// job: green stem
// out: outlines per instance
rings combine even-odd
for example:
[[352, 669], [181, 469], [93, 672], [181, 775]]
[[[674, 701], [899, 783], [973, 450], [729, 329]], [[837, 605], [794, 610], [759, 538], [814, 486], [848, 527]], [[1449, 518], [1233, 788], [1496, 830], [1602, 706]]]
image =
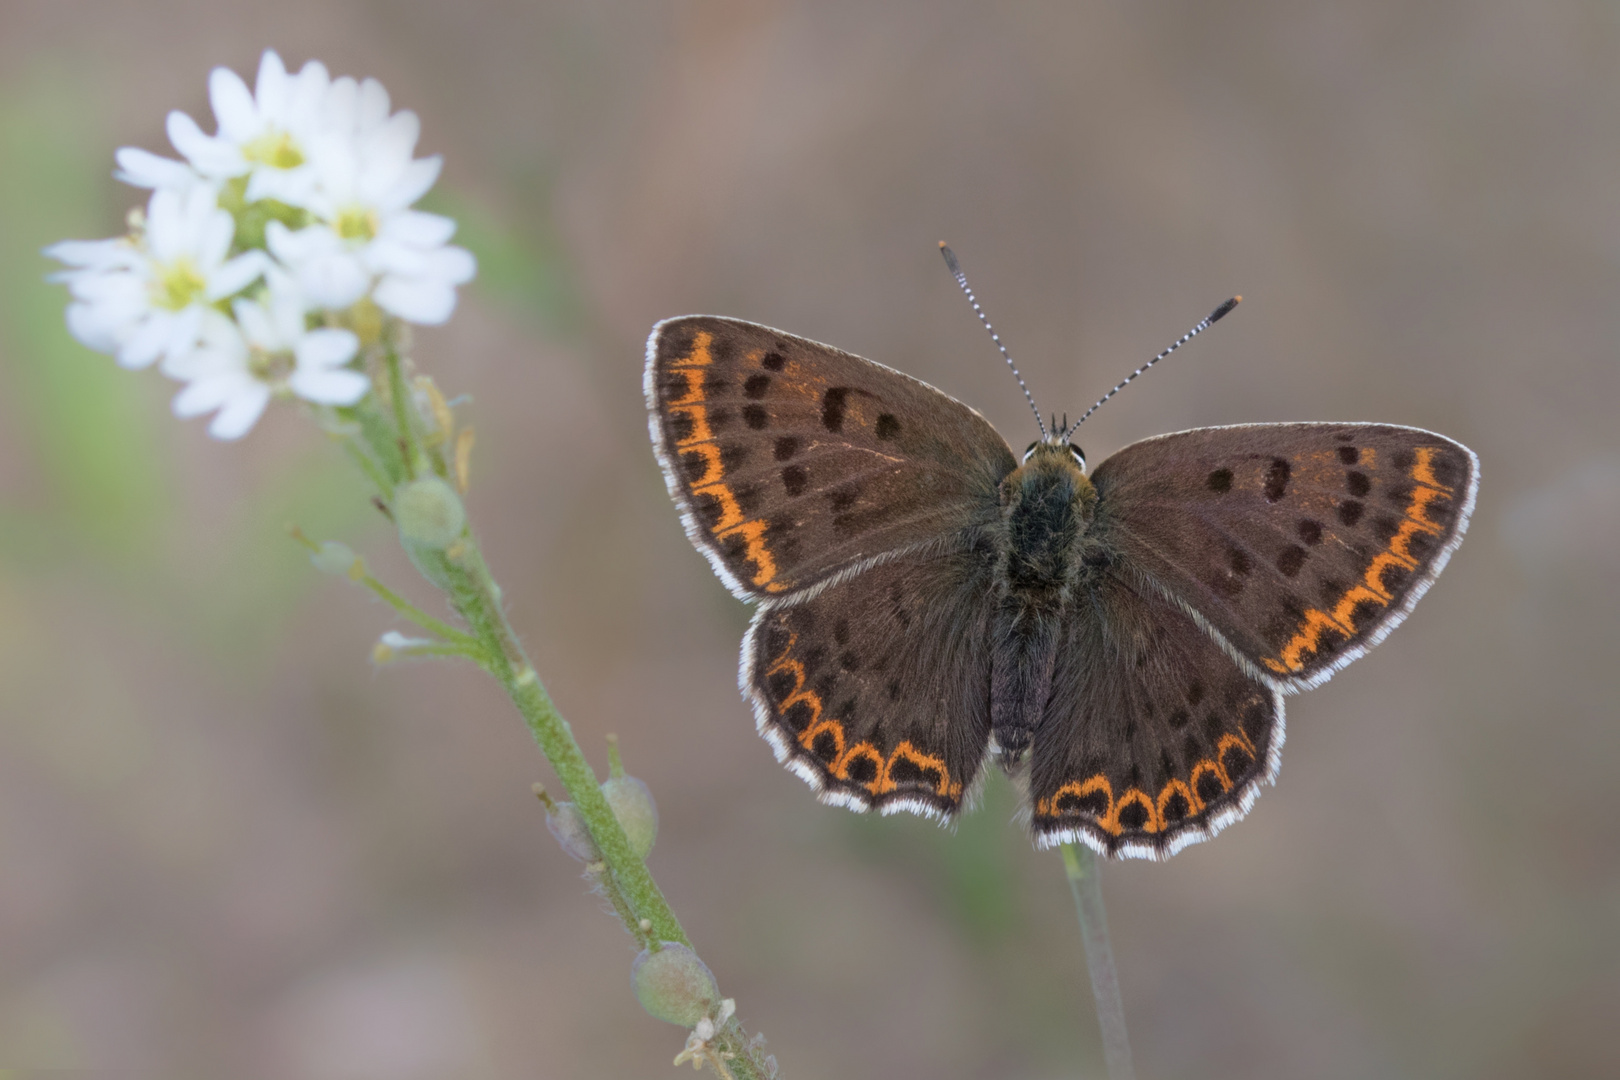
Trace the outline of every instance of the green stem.
[[390, 605], [400, 615], [442, 638], [462, 654], [467, 655], [487, 667], [488, 659], [482, 644], [478, 639], [424, 612], [394, 592], [366, 571], [355, 579]]
[[1112, 954], [1095, 855], [1090, 849], [1064, 843], [1061, 847], [1067, 876], [1076, 906], [1110, 1080], [1135, 1080], [1117, 973]]
[[600, 788], [597, 779], [565, 720], [560, 716], [503, 612], [495, 584], [473, 539], [466, 536], [451, 549], [460, 548], [454, 556], [440, 552], [454, 605], [489, 652], [491, 673], [502, 683], [584, 820], [608, 868], [636, 919], [628, 927], [637, 934], [639, 919], [649, 920], [657, 940], [691, 944], [643, 861], [635, 853]]
[[390, 346], [386, 353], [386, 370], [397, 435], [401, 441], [402, 456], [407, 479], [414, 479], [421, 470], [419, 442], [413, 418], [415, 412], [407, 396], [409, 391], [404, 378], [402, 362], [396, 350]]

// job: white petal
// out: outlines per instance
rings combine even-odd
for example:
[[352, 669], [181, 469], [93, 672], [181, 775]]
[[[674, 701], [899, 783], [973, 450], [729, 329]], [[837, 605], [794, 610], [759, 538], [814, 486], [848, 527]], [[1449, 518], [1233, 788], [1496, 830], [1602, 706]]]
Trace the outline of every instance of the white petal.
[[370, 388], [370, 380], [361, 373], [346, 369], [319, 369], [305, 370], [301, 368], [288, 377], [288, 386], [299, 396], [307, 400], [321, 404], [336, 405], [350, 405], [363, 398]]
[[82, 343], [94, 350], [110, 354], [117, 348], [117, 340], [110, 327], [98, 314], [92, 306], [81, 303], [68, 304], [66, 311], [66, 322], [71, 334]]
[[268, 311], [257, 302], [239, 298], [232, 304], [232, 310], [243, 337], [252, 346], [269, 351], [279, 350], [285, 344], [279, 335]]
[[428, 158], [412, 161], [386, 192], [379, 193], [375, 204], [385, 213], [405, 209], [424, 195], [435, 183], [442, 166], [442, 156], [437, 155]]
[[263, 124], [251, 93], [244, 82], [234, 71], [218, 66], [209, 74], [210, 99], [218, 124], [219, 135], [240, 146], [260, 134]]
[[185, 227], [183, 210], [184, 202], [180, 193], [172, 189], [157, 189], [148, 203], [146, 227], [146, 243], [153, 257], [160, 262], [168, 262], [185, 249], [184, 235]]
[[322, 327], [305, 333], [298, 341], [295, 351], [298, 370], [307, 370], [338, 367], [350, 361], [359, 350], [359, 338], [347, 329]]
[[261, 416], [270, 399], [270, 391], [268, 387], [258, 383], [253, 383], [232, 396], [224, 405], [209, 426], [209, 435], [222, 440], [234, 440], [246, 434]]
[[332, 81], [321, 108], [324, 115], [321, 119], [322, 126], [342, 133], [352, 130], [358, 104], [358, 84], [352, 77], [344, 76]]
[[430, 253], [430, 274], [452, 284], [462, 284], [471, 280], [476, 274], [476, 260], [471, 253], [457, 246], [447, 246]]
[[170, 405], [174, 415], [182, 419], [189, 418], [217, 409], [235, 394], [246, 388], [247, 377], [238, 373], [220, 373], [194, 379], [177, 394]]
[[455, 289], [436, 281], [413, 280], [397, 277], [387, 277], [380, 282], [372, 295], [379, 307], [407, 321], [424, 325], [438, 325], [447, 320], [454, 310], [456, 299]]
[[192, 350], [198, 342], [201, 321], [202, 309], [196, 306], [192, 306], [171, 314], [162, 321], [168, 324], [163, 343], [163, 354], [168, 355], [182, 355]]
[[368, 78], [360, 84], [355, 122], [358, 129], [364, 131], [381, 125], [388, 117], [390, 106], [388, 93], [379, 81], [373, 78]]
[[[235, 220], [229, 212], [216, 206], [204, 212], [196, 237], [194, 250], [198, 267], [207, 275], [223, 264], [235, 234]], [[198, 192], [206, 192], [206, 188], [197, 188]]]
[[120, 345], [116, 355], [117, 363], [123, 367], [134, 370], [150, 366], [162, 353], [172, 322], [167, 312], [154, 312], [133, 329], [133, 333]]
[[279, 120], [284, 116], [291, 91], [291, 80], [279, 55], [272, 49], [266, 49], [262, 55], [257, 75], [254, 95], [261, 120]]
[[69, 240], [57, 242], [44, 249], [42, 254], [76, 267], [99, 268], [127, 262], [128, 257], [133, 255], [133, 248], [122, 238], [88, 241]]
[[414, 111], [404, 110], [391, 117], [382, 125], [366, 135], [363, 144], [363, 151], [368, 160], [373, 158], [387, 162], [401, 162], [409, 161], [420, 135], [420, 119]]
[[263, 251], [251, 250], [235, 257], [218, 267], [209, 277], [206, 295], [209, 300], [217, 300], [234, 295], [246, 288], [261, 276], [270, 262]]
[[324, 120], [323, 112], [326, 99], [330, 91], [331, 80], [327, 68], [320, 61], [311, 60], [306, 63], [295, 79], [289, 100], [286, 121], [289, 130], [303, 138], [309, 137]]
[[336, 253], [307, 260], [299, 267], [297, 275], [299, 285], [316, 306], [331, 309], [345, 308], [365, 295], [371, 283], [371, 277], [358, 258], [346, 253]]
[[124, 147], [116, 151], [115, 158], [120, 168], [115, 177], [121, 181], [139, 187], [153, 188], [164, 187], [184, 188], [201, 180], [199, 174], [188, 164], [157, 155], [140, 148]]
[[379, 237], [417, 247], [435, 247], [447, 242], [455, 233], [458, 223], [446, 216], [414, 210], [403, 210], [384, 216], [379, 229]]
[[204, 176], [223, 178], [239, 175], [247, 169], [247, 163], [242, 157], [238, 146], [226, 139], [207, 136], [189, 115], [177, 110], [169, 113], [167, 121], [167, 132], [171, 142], [180, 153]]

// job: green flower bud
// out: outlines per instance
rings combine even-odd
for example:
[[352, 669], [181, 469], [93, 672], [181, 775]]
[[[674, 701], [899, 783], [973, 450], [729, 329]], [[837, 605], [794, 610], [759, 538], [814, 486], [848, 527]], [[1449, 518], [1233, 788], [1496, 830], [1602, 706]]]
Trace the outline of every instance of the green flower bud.
[[315, 568], [325, 573], [337, 575], [350, 573], [357, 561], [356, 553], [346, 544], [336, 541], [326, 541], [321, 544], [319, 550], [310, 554], [311, 562]]
[[652, 849], [658, 829], [658, 812], [650, 789], [642, 780], [626, 775], [618, 775], [610, 778], [601, 785], [601, 789], [627, 837], [633, 852], [640, 858], [645, 859]]
[[392, 511], [401, 535], [407, 542], [428, 548], [441, 550], [450, 546], [461, 536], [466, 524], [465, 510], [454, 489], [442, 479], [430, 476], [407, 483], [396, 490]]
[[581, 861], [590, 862], [600, 860], [600, 854], [578, 809], [572, 802], [558, 802], [547, 809], [547, 828], [567, 854]]
[[651, 1016], [687, 1028], [694, 1028], [700, 1021], [716, 1014], [720, 1004], [718, 985], [711, 971], [691, 949], [684, 945], [666, 941], [658, 952], [642, 951], [632, 964], [632, 985], [639, 1002]]

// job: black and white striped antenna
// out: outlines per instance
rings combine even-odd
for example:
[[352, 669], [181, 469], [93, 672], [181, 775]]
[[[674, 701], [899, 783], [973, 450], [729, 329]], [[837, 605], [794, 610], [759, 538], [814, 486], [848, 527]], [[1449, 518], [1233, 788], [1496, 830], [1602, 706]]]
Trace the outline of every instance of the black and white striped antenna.
[[1043, 441], [1050, 440], [1050, 433], [1019, 371], [982, 310], [954, 254], [945, 242], [941, 240], [939, 247], [949, 269], [972, 306], [975, 313], [990, 335], [996, 346], [1012, 371], [1037, 420]]
[[1235, 296], [1222, 304], [1173, 344], [1133, 372], [1109, 391], [1092, 406], [1072, 426], [1066, 429], [1060, 441], [1066, 441], [1080, 425], [1102, 405], [1140, 375], [1226, 315], [1241, 302], [1242, 296]]

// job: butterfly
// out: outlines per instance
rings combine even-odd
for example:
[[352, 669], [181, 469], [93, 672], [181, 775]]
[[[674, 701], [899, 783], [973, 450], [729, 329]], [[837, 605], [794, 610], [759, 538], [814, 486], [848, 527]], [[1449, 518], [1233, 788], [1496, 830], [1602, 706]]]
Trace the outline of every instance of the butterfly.
[[1277, 772], [1285, 733], [1283, 696], [1317, 686], [1383, 639], [1411, 611], [1461, 540], [1476, 496], [1479, 463], [1468, 447], [1423, 429], [1370, 423], [1251, 424], [1186, 430], [1131, 443], [1088, 471], [1084, 453], [1056, 425], [1018, 456], [980, 413], [920, 380], [826, 345], [737, 319], [691, 315], [657, 323], [648, 341], [644, 383], [652, 442], [689, 537], [733, 594], [758, 605], [742, 645], [739, 684], [776, 756], [831, 804], [951, 818], [990, 756], [1026, 776], [1030, 826], [1038, 846], [1081, 841], [1103, 855], [1162, 859], [1242, 818]]

